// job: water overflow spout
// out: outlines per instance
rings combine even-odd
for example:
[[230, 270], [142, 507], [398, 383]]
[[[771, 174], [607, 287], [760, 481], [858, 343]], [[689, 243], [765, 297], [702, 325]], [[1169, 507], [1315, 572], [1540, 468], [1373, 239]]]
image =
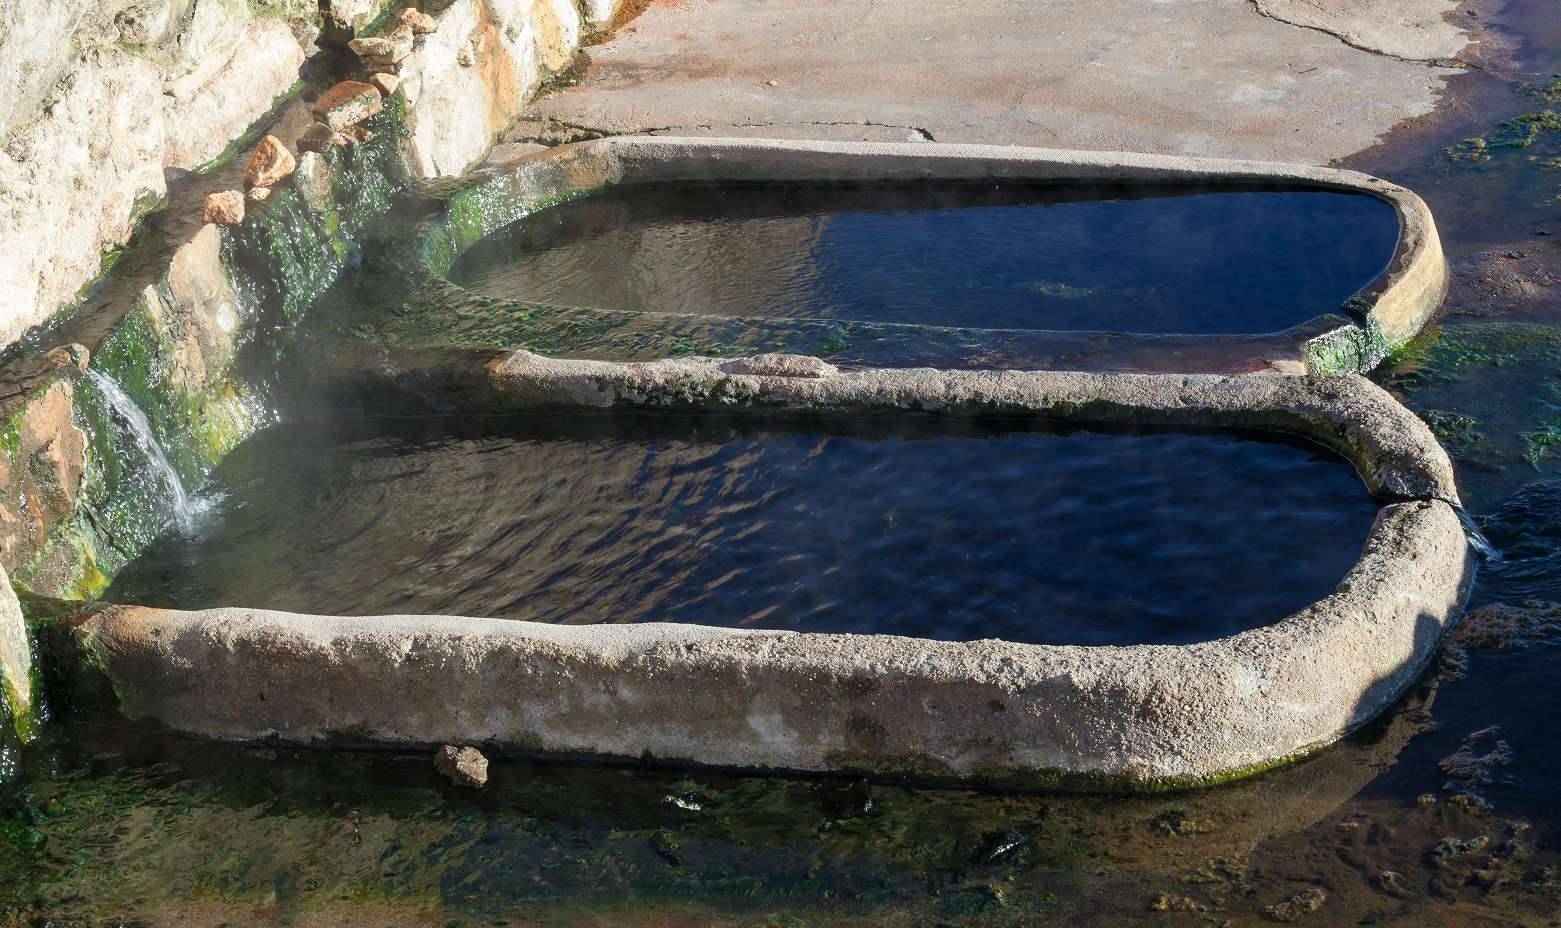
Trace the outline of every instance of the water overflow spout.
[[172, 518], [182, 523], [187, 520], [189, 513], [188, 495], [177, 472], [167, 458], [144, 413], [111, 377], [96, 369], [88, 369], [87, 375], [106, 400], [116, 419], [122, 422], [133, 442], [140, 450], [161, 483], [167, 486], [173, 511]]

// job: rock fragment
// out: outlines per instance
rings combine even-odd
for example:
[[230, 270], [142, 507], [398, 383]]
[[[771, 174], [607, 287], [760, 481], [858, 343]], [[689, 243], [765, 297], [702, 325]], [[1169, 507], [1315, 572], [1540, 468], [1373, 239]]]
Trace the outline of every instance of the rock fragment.
[[346, 136], [334, 130], [322, 123], [314, 123], [297, 139], [297, 146], [301, 152], [322, 154], [329, 151], [333, 147], [347, 146], [351, 140]]
[[246, 200], [250, 203], [258, 205], [267, 202], [272, 194], [272, 188], [262, 186], [260, 187], [252, 187], [246, 193]]
[[245, 188], [270, 187], [291, 175], [296, 167], [295, 159], [282, 142], [274, 136], [268, 135], [261, 140], [250, 160], [245, 176]]
[[1289, 923], [1298, 921], [1304, 916], [1319, 909], [1327, 900], [1327, 895], [1321, 888], [1312, 887], [1284, 901], [1264, 908], [1261, 913], [1266, 919], [1277, 922]]
[[414, 45], [414, 33], [410, 26], [403, 24], [384, 36], [355, 39], [349, 43], [349, 47], [362, 61], [365, 65], [397, 65], [410, 54]]
[[434, 765], [437, 770], [457, 785], [468, 786], [481, 786], [487, 782], [488, 760], [476, 748], [469, 746], [458, 748], [451, 745], [445, 745], [439, 749], [434, 758]]
[[338, 133], [383, 111], [383, 101], [380, 91], [370, 84], [354, 81], [342, 81], [322, 94], [313, 109], [314, 119]]
[[318, 152], [308, 151], [300, 155], [294, 183], [295, 190], [299, 193], [306, 207], [316, 213], [324, 212], [331, 190], [331, 169]]
[[245, 215], [245, 198], [243, 192], [234, 190], [209, 194], [204, 203], [203, 218], [205, 222], [237, 226], [243, 223]]
[[399, 21], [417, 35], [424, 35], [434, 33], [437, 28], [436, 22], [432, 16], [409, 7], [399, 14]]
[[395, 93], [400, 83], [399, 77], [390, 73], [383, 72], [374, 74], [369, 78], [369, 83], [381, 92], [383, 97], [389, 97]]

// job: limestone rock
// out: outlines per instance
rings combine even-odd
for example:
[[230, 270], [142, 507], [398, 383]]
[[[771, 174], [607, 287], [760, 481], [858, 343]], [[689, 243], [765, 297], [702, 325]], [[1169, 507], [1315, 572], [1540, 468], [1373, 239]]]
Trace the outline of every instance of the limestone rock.
[[32, 709], [32, 659], [30, 643], [19, 602], [4, 570], [0, 568], [0, 700], [10, 712], [13, 723], [20, 735], [28, 726]]
[[417, 35], [426, 35], [435, 32], [437, 28], [436, 22], [432, 16], [409, 7], [399, 14], [399, 21]]
[[245, 177], [246, 188], [270, 187], [291, 175], [297, 166], [293, 156], [279, 139], [271, 135], [267, 135], [260, 142], [250, 160]]
[[338, 133], [383, 111], [383, 101], [380, 91], [372, 85], [355, 81], [342, 81], [322, 94], [313, 109], [314, 118]]
[[301, 134], [296, 143], [300, 152], [322, 154], [329, 151], [333, 147], [347, 146], [351, 142], [346, 136], [334, 130], [329, 126], [322, 123], [314, 123]]
[[270, 187], [259, 186], [250, 188], [245, 194], [247, 202], [254, 204], [262, 204], [268, 201], [273, 193]]
[[376, 73], [370, 77], [369, 83], [381, 92], [383, 97], [389, 97], [395, 93], [400, 83], [399, 77], [390, 73]]
[[203, 218], [205, 222], [237, 226], [243, 223], [245, 215], [245, 198], [243, 192], [234, 190], [214, 193], [207, 196], [204, 205]]
[[458, 785], [469, 786], [481, 786], [487, 782], [488, 759], [475, 748], [468, 746], [459, 749], [448, 744], [439, 749], [434, 758], [434, 765], [438, 771]]
[[85, 475], [85, 436], [74, 424], [74, 388], [69, 379], [61, 377], [48, 386], [43, 393], [27, 400], [18, 431], [15, 453], [8, 458], [0, 456], [0, 558], [8, 569], [15, 570], [23, 566], [44, 543], [52, 526], [72, 514]]
[[838, 368], [816, 357], [781, 353], [770, 353], [735, 360], [728, 365], [729, 372], [737, 374], [811, 378], [820, 378], [832, 376], [838, 373]]
[[366, 63], [398, 63], [407, 57], [412, 51], [414, 43], [414, 35], [411, 28], [403, 24], [384, 36], [355, 39], [349, 43], [349, 48]]

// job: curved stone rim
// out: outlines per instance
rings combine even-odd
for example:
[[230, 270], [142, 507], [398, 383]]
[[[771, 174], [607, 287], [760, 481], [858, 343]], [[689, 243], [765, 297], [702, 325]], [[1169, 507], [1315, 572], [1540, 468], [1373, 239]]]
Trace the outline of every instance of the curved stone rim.
[[86, 618], [71, 635], [77, 666], [105, 675], [112, 706], [125, 716], [194, 734], [229, 739], [279, 738], [306, 743], [481, 743], [511, 749], [611, 759], [648, 759], [728, 768], [849, 773], [902, 781], [1125, 791], [1205, 786], [1282, 764], [1331, 743], [1384, 710], [1415, 680], [1458, 615], [1473, 569], [1447, 459], [1425, 425], [1364, 377], [1196, 376], [966, 371], [837, 371], [812, 358], [692, 359], [635, 364], [554, 360], [516, 351], [487, 363], [487, 389], [511, 396], [514, 409], [651, 409], [1035, 415], [1046, 419], [1266, 426], [1316, 437], [1350, 457], [1374, 492], [1400, 500], [1383, 507], [1354, 566], [1330, 596], [1273, 625], [1194, 645], [1102, 647], [1028, 645], [996, 640], [945, 642], [894, 636], [747, 631], [667, 623], [573, 626], [455, 617], [314, 617], [245, 609], [182, 612], [115, 605]]
[[564, 145], [483, 170], [457, 184], [437, 187], [445, 210], [424, 232], [423, 254], [426, 267], [442, 278], [459, 256], [481, 238], [525, 216], [565, 201], [613, 187], [689, 183], [966, 182], [988, 180], [1289, 186], [1365, 194], [1393, 207], [1401, 226], [1395, 250], [1383, 271], [1346, 302], [1360, 317], [1326, 314], [1265, 335], [1215, 335], [1068, 333], [1081, 336], [1109, 334], [1135, 342], [1175, 339], [1187, 344], [1249, 344], [1253, 363], [1261, 365], [1272, 357], [1264, 345], [1279, 335], [1293, 340], [1306, 370], [1313, 373], [1362, 373], [1378, 365], [1390, 349], [1415, 337], [1439, 306], [1448, 287], [1447, 265], [1433, 216], [1423, 199], [1408, 189], [1360, 172], [1304, 165], [1177, 156], [938, 143], [869, 143], [649, 136], [622, 136]]

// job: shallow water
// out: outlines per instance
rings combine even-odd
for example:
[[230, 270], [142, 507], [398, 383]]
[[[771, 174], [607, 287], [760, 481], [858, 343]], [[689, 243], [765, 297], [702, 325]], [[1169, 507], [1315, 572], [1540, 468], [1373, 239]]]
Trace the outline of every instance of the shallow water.
[[1153, 196], [1133, 189], [1088, 191], [974, 185], [966, 187], [680, 187], [613, 191], [542, 212], [477, 243], [453, 267], [450, 279], [492, 297], [597, 309], [1020, 329], [1196, 334], [1258, 334], [1279, 331], [1335, 310], [1385, 268], [1397, 241], [1399, 221], [1389, 205], [1372, 197], [1317, 191], [1209, 192]]
[[1076, 644], [1178, 643], [1215, 638], [1279, 620], [1331, 592], [1358, 555], [1377, 508], [1348, 463], [1316, 448], [1214, 435], [1034, 431], [1016, 422], [775, 422], [587, 416], [428, 425], [394, 421], [278, 425], [236, 448], [194, 500], [197, 516], [171, 528], [119, 575], [106, 600], [184, 608], [237, 605], [329, 614], [455, 614], [569, 623], [672, 621], [724, 626]]

